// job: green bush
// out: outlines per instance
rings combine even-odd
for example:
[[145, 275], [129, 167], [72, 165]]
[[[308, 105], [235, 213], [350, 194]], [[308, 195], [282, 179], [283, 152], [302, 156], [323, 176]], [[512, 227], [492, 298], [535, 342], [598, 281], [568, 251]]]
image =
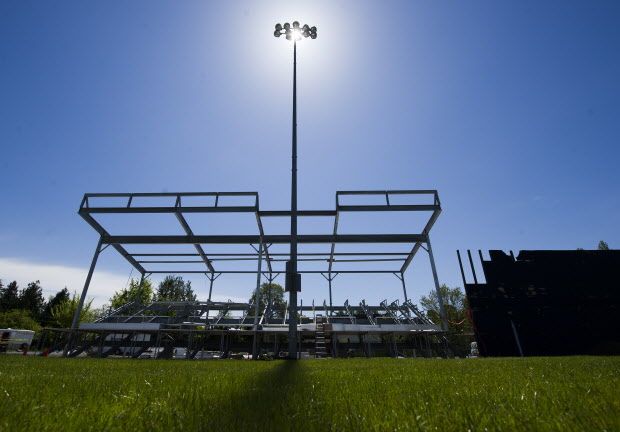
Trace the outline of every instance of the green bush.
[[[55, 324], [62, 328], [67, 328], [71, 327], [74, 315], [80, 300], [76, 293], [74, 291], [73, 296], [63, 301], [59, 304], [52, 308], [51, 313]], [[80, 315], [79, 322], [89, 322], [94, 320], [94, 313], [92, 309], [92, 299], [89, 301], [84, 303]]]
[[27, 330], [40, 331], [41, 327], [38, 322], [34, 319], [29, 311], [20, 309], [14, 309], [0, 313], [0, 328], [25, 329]]

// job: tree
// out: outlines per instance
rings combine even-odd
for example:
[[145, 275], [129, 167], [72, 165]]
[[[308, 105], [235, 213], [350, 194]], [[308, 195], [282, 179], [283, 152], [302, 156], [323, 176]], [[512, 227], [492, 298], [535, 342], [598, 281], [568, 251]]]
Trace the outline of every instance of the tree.
[[[448, 342], [457, 355], [465, 355], [469, 350], [469, 344], [472, 340], [469, 336], [472, 331], [472, 325], [469, 319], [467, 299], [460, 287], [451, 288], [444, 284], [439, 288], [444, 305], [448, 322]], [[427, 296], [422, 296], [420, 300], [420, 304], [426, 311], [428, 318], [433, 322], [440, 325], [442, 321], [440, 311], [438, 296], [436, 290], [432, 290]]]
[[130, 302], [136, 301], [142, 304], [150, 303], [153, 299], [153, 289], [151, 281], [148, 279], [143, 279], [141, 285], [140, 280], [135, 280], [132, 278], [128, 287], [117, 292], [110, 298], [110, 302], [112, 309], [116, 309]]
[[196, 297], [191, 286], [191, 281], [184, 281], [182, 277], [169, 275], [159, 284], [155, 297], [155, 301], [196, 301]]
[[[78, 306], [80, 298], [78, 296], [76, 292], [74, 292], [72, 297], [68, 298], [56, 305], [51, 310], [51, 314], [53, 318], [54, 324], [62, 328], [67, 328], [71, 327], [73, 321], [73, 317]], [[79, 322], [89, 322], [94, 320], [94, 314], [92, 310], [92, 299], [89, 301], [84, 303], [80, 315]]]
[[13, 309], [18, 308], [19, 304], [19, 288], [17, 282], [13, 281], [6, 286], [1, 288], [0, 293], [0, 311], [7, 311]]
[[96, 320], [102, 318], [106, 316], [110, 313], [112, 307], [108, 304], [104, 304], [99, 307], [95, 308], [90, 307], [93, 315], [93, 320]]
[[[451, 288], [444, 284], [439, 289], [444, 304], [444, 308], [449, 322], [460, 322], [467, 318], [467, 302], [464, 294], [460, 287]], [[436, 290], [432, 290], [427, 296], [422, 296], [420, 300], [421, 306], [425, 309], [430, 320], [437, 324], [441, 324], [441, 319], [439, 302]]]
[[[284, 289], [281, 285], [274, 283], [265, 283], [260, 286], [259, 311], [262, 314], [268, 302], [271, 301], [272, 305], [272, 309], [277, 316], [282, 317], [284, 316], [286, 305], [284, 298]], [[250, 304], [254, 304], [256, 292], [254, 290], [249, 301]]]
[[61, 304], [70, 299], [70, 294], [67, 288], [65, 287], [54, 295], [55, 296], [50, 296], [43, 309], [41, 316], [41, 324], [44, 326], [51, 326], [56, 324], [52, 315], [52, 311], [57, 305]]
[[19, 309], [12, 309], [4, 312], [0, 312], [0, 328], [24, 329], [28, 330], [39, 331], [41, 328], [38, 322], [31, 316], [30, 311]]
[[598, 244], [598, 250], [609, 250], [609, 246], [608, 245], [605, 241], [601, 240]]
[[32, 317], [38, 320], [41, 316], [45, 302], [40, 284], [39, 280], [29, 283], [26, 288], [21, 291], [19, 297], [19, 308], [27, 310], [31, 312]]

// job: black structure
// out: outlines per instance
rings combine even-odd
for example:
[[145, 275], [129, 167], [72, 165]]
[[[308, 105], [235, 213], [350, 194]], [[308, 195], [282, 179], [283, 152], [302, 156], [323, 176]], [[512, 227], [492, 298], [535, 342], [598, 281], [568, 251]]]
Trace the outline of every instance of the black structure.
[[[434, 190], [391, 190], [385, 191], [341, 191], [336, 193], [336, 205], [334, 210], [301, 210], [297, 212], [300, 218], [330, 218], [333, 228], [330, 233], [287, 235], [265, 232], [264, 219], [290, 217], [291, 210], [260, 210], [258, 192], [127, 193], [85, 194], [78, 212], [100, 235], [71, 329], [71, 335], [81, 330], [93, 330], [77, 324], [99, 254], [112, 245], [144, 278], [152, 274], [204, 274], [209, 281], [209, 297], [206, 302], [178, 305], [141, 305], [127, 317], [123, 311], [116, 311], [97, 328], [110, 336], [122, 330], [139, 331], [138, 327], [105, 326], [105, 322], [118, 323], [122, 316], [125, 324], [141, 323], [141, 331], [157, 331], [165, 326], [176, 326], [192, 331], [223, 331], [218, 326], [224, 315], [210, 316], [209, 311], [243, 310], [243, 322], [229, 322], [228, 330], [250, 329], [254, 338], [253, 357], [257, 357], [259, 332], [266, 332], [260, 317], [270, 318], [270, 313], [260, 313], [258, 300], [254, 305], [242, 304], [234, 306], [212, 303], [211, 296], [215, 279], [226, 274], [255, 274], [257, 299], [262, 278], [271, 283], [286, 270], [285, 263], [290, 260], [290, 253], [273, 251], [280, 245], [289, 245], [294, 239], [298, 243], [324, 245], [322, 251], [298, 253], [302, 263], [323, 264], [317, 269], [296, 269], [299, 274], [321, 274], [328, 283], [329, 303], [320, 308], [325, 314], [317, 318], [316, 307], [312, 306], [314, 331], [325, 324], [337, 324], [338, 320], [331, 320], [334, 313], [345, 311], [350, 317], [357, 307], [334, 306], [332, 300], [332, 281], [340, 274], [383, 273], [396, 275], [403, 287], [403, 303], [394, 302], [371, 307], [362, 302], [358, 309], [369, 325], [377, 326], [373, 310], [382, 310], [396, 327], [333, 327], [342, 334], [366, 331], [399, 333], [416, 331], [441, 332], [447, 328], [445, 314], [440, 295], [443, 323], [441, 327], [414, 319], [418, 314], [414, 305], [409, 304], [404, 275], [421, 247], [428, 252], [436, 290], [439, 294], [439, 284], [429, 234], [441, 211], [438, 193]], [[346, 213], [382, 215], [388, 212], [423, 213], [425, 222], [419, 232], [364, 234], [339, 234], [339, 218]], [[110, 218], [140, 217], [168, 215], [176, 219], [183, 234], [162, 234], [157, 223], [147, 235], [133, 235], [103, 227], [111, 222]], [[252, 234], [216, 234], [204, 232], [191, 223], [214, 214], [247, 215], [255, 224]], [[296, 304], [288, 306], [288, 312], [279, 324], [290, 328], [291, 315], [295, 323], [296, 338], [304, 329], [296, 320], [304, 309]], [[154, 321], [157, 312], [172, 307], [179, 318], [173, 321], [165, 317]], [[336, 251], [337, 245], [358, 244], [360, 250]], [[70, 335], [64, 355], [76, 354], [73, 339]], [[190, 245], [195, 252], [180, 251], [174, 245]], [[236, 249], [222, 253], [213, 250], [220, 246]], [[296, 359], [300, 344], [296, 343], [292, 352]], [[389, 250], [390, 245], [400, 245], [400, 250]], [[384, 245], [380, 250], [372, 249], [372, 245]], [[185, 308], [183, 313], [176, 311], [178, 307]], [[156, 326], [142, 326], [147, 322]], [[384, 227], [375, 219], [376, 226]], [[337, 267], [346, 264], [346, 269]]]
[[581, 250], [565, 251], [521, 251], [515, 259], [514, 254], [491, 249], [489, 260], [484, 260], [481, 251], [478, 252], [486, 283], [479, 282], [470, 251], [466, 251], [474, 282], [467, 284], [460, 253], [457, 253], [480, 353], [484, 356], [529, 356], [591, 354], [620, 354], [620, 339], [618, 329], [618, 318], [620, 314], [620, 251]]

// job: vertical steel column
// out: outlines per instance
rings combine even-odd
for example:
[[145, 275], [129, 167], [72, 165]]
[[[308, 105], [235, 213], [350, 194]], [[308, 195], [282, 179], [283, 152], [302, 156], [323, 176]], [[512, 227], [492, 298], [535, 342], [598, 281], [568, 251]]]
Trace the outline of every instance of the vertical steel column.
[[333, 306], [332, 299], [332, 281], [333, 279], [330, 274], [330, 277], [328, 278], [329, 292], [329, 304], [330, 306], [329, 315], [332, 316], [332, 310]]
[[210, 282], [209, 287], [209, 291], [207, 303], [206, 315], [205, 320], [205, 324], [208, 325], [209, 314], [210, 310], [210, 306], [212, 294], [213, 285], [215, 278], [216, 278], [214, 273], [212, 272], [210, 276], [207, 275], [208, 278]]
[[444, 331], [448, 331], [448, 321], [441, 293], [440, 288], [437, 272], [431, 245], [430, 238], [427, 234], [426, 241], [434, 280], [436, 291], [438, 298], [439, 307], [442, 320], [442, 328]]
[[71, 348], [72, 343], [75, 331], [77, 330], [79, 324], [79, 320], [83, 306], [94, 271], [99, 255], [101, 251], [102, 241], [102, 237], [100, 237], [92, 259], [91, 263], [79, 302], [76, 308], [73, 319], [69, 336], [69, 339], [63, 355], [67, 356], [68, 352]]
[[297, 117], [296, 73], [296, 40], [294, 40], [293, 71], [293, 107], [292, 130], [292, 169], [291, 192], [291, 235], [290, 252], [291, 270], [293, 277], [288, 278], [293, 283], [289, 290], [289, 316], [288, 343], [289, 359], [297, 359], [297, 318], [296, 314], [297, 302], [297, 288], [296, 284], [297, 280], [297, 125], [296, 121]]
[[255, 296], [255, 302], [254, 321], [253, 325], [254, 333], [252, 353], [252, 359], [257, 361], [258, 357], [258, 336], [259, 310], [260, 294], [262, 259], [263, 249], [263, 245], [262, 240], [259, 244], [258, 259], [257, 278]]
[[474, 280], [474, 282], [477, 286], [478, 282], [471, 254], [471, 252], [468, 248], [467, 252], [469, 261], [473, 276]]
[[406, 303], [408, 300], [407, 292], [406, 289], [406, 285], [404, 275], [404, 273], [401, 273], [400, 279], [401, 279], [404, 295], [404, 299]]
[[457, 254], [459, 265], [460, 270], [462, 278], [463, 284], [463, 289], [465, 290], [467, 282], [466, 283], [466, 278], [464, 272], [464, 270], [461, 258], [460, 252], [461, 251], [457, 250]]

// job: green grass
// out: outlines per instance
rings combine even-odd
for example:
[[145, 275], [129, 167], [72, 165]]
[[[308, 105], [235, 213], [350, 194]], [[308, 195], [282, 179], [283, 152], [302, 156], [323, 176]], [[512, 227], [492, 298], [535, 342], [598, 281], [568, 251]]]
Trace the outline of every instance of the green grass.
[[0, 356], [0, 431], [27, 430], [101, 431], [106, 430], [140, 431], [347, 430], [508, 430], [588, 430], [620, 431], [620, 357], [596, 357], [446, 360], [386, 359], [314, 360], [298, 362], [196, 361], [26, 358], [19, 356]]

